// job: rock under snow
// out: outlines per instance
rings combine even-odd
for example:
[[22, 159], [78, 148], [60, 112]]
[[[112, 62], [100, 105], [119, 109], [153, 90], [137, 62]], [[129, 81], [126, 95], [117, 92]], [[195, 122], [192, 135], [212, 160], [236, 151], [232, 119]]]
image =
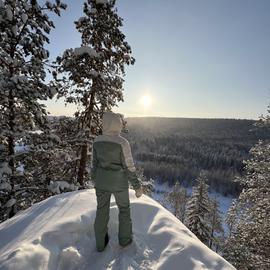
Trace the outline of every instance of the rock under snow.
[[118, 244], [118, 210], [113, 198], [111, 203], [109, 229], [110, 241], [104, 252], [98, 253], [96, 250], [93, 226], [96, 210], [96, 201], [94, 189], [61, 194], [34, 205], [25, 211], [19, 213], [14, 217], [0, 224], [0, 270], [23, 270], [33, 269], [37, 270], [54, 269], [61, 270], [82, 269], [99, 270], [103, 269], [142, 270], [148, 269], [171, 270], [194, 270], [202, 269], [229, 270], [234, 268], [221, 257], [201, 243], [181, 222], [154, 200], [144, 195], [138, 199], [134, 196], [134, 191], [130, 191], [131, 206], [134, 237], [134, 241], [129, 247], [121, 248]]

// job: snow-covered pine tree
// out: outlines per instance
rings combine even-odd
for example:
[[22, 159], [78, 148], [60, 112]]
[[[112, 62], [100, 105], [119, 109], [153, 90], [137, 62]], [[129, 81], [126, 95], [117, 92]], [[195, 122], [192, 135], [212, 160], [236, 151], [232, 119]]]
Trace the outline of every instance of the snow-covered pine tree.
[[223, 243], [224, 237], [224, 231], [222, 225], [222, 218], [221, 213], [219, 209], [219, 202], [214, 198], [215, 199], [210, 199], [210, 205], [209, 220], [210, 232], [209, 247], [217, 252], [220, 248]]
[[269, 128], [270, 126], [270, 104], [268, 107], [268, 114], [266, 116], [262, 115], [259, 120], [255, 125], [259, 127], [264, 127]]
[[76, 128], [77, 124], [74, 118], [68, 117], [49, 117], [49, 125], [51, 132], [48, 134], [44, 133], [32, 135], [32, 144], [28, 151], [29, 153], [24, 163], [26, 170], [31, 172], [34, 179], [39, 179], [34, 182], [43, 186], [49, 186], [49, 190], [55, 193], [59, 193], [59, 189], [54, 188], [56, 185], [62, 187], [66, 190], [72, 190], [76, 189], [76, 168], [77, 156], [73, 145], [76, 140], [77, 133], [76, 132]]
[[223, 255], [228, 261], [232, 262], [236, 265], [238, 265], [238, 261], [239, 263], [244, 261], [244, 257], [242, 257], [242, 254], [243, 246], [241, 242], [239, 242], [239, 239], [236, 239], [236, 230], [239, 223], [240, 209], [240, 207], [237, 199], [234, 199], [232, 202], [230, 207], [227, 213], [226, 218], [225, 220], [228, 227], [228, 233], [227, 237], [223, 246]]
[[209, 197], [208, 196], [208, 185], [206, 184], [207, 180], [205, 173], [202, 171], [196, 181], [196, 186], [193, 187], [193, 191], [191, 197], [188, 202], [187, 205], [185, 224], [202, 242], [208, 245], [210, 237], [209, 216], [211, 206]]
[[229, 238], [227, 239], [224, 252], [224, 256], [239, 269], [270, 269], [270, 214], [270, 147], [270, 143], [261, 141], [253, 147], [250, 152], [252, 156], [246, 163], [245, 168], [245, 174], [238, 179], [243, 188], [238, 200], [238, 209], [237, 223]]
[[79, 132], [83, 133], [86, 132], [85, 141], [81, 146], [80, 161], [78, 171], [78, 180], [83, 186], [88, 157], [87, 155], [89, 147], [91, 153], [91, 140], [88, 135], [98, 134], [101, 123], [101, 118], [104, 111], [109, 110], [119, 101], [123, 101], [123, 77], [125, 74], [125, 65], [134, 64], [135, 60], [131, 55], [131, 49], [129, 45], [125, 40], [125, 36], [120, 29], [123, 20], [117, 14], [117, 10], [115, 7], [115, 0], [88, 0], [84, 2], [84, 16], [75, 22], [76, 27], [81, 36], [81, 47], [73, 49], [69, 49], [64, 52], [62, 56], [57, 58], [57, 62], [60, 66], [59, 71], [66, 75], [63, 76], [64, 85], [69, 85], [64, 90], [62, 94], [68, 103], [74, 103], [78, 105], [78, 110], [75, 115], [79, 120], [80, 123]]
[[176, 181], [175, 185], [173, 187], [172, 191], [171, 191], [167, 194], [165, 199], [170, 205], [172, 207], [173, 213], [177, 218], [183, 222], [184, 222], [186, 211], [186, 209], [188, 198], [187, 192], [185, 188], [181, 187], [179, 181]]
[[140, 180], [143, 191], [143, 193], [149, 196], [151, 196], [151, 195], [154, 190], [154, 180], [152, 178], [148, 179], [144, 174], [144, 171], [142, 167], [137, 167], [136, 174], [137, 172], [137, 176]]
[[78, 127], [78, 122], [76, 118], [72, 117], [54, 117], [51, 121], [51, 127], [54, 135], [60, 138], [61, 144], [58, 148], [59, 154], [63, 157], [59, 160], [56, 156], [54, 162], [58, 164], [54, 167], [58, 168], [60, 167], [62, 168], [60, 176], [56, 171], [55, 177], [51, 178], [57, 181], [63, 180], [71, 184], [71, 183], [76, 184], [77, 182], [77, 167], [76, 165], [78, 161], [78, 156], [77, 154], [80, 150], [78, 146], [79, 140], [77, 131]]
[[[5, 214], [1, 216], [1, 221], [13, 215], [18, 205], [16, 202], [18, 198], [23, 192], [21, 189], [24, 184], [24, 179], [17, 169], [19, 165], [18, 160], [24, 157], [23, 153], [16, 153], [15, 145], [18, 140], [30, 139], [34, 125], [38, 129], [44, 131], [47, 129], [45, 107], [38, 101], [46, 100], [54, 95], [56, 88], [52, 83], [47, 84], [45, 81], [46, 73], [46, 65], [48, 62], [49, 53], [44, 47], [49, 41], [48, 35], [54, 26], [52, 21], [47, 14], [50, 12], [60, 15], [61, 9], [65, 9], [66, 5], [59, 0], [54, 3], [48, 1], [42, 6], [35, 0], [0, 0], [0, 122], [0, 143], [4, 154], [1, 167], [4, 168], [5, 174], [1, 174], [0, 182], [2, 186], [1, 191], [5, 190], [6, 196], [1, 198], [1, 207], [6, 209]], [[4, 189], [2, 183], [6, 183], [7, 189]]]
[[230, 238], [235, 231], [238, 221], [237, 219], [239, 210], [238, 209], [238, 201], [235, 199], [233, 199], [231, 204], [226, 216], [225, 221], [228, 227], [228, 238]]

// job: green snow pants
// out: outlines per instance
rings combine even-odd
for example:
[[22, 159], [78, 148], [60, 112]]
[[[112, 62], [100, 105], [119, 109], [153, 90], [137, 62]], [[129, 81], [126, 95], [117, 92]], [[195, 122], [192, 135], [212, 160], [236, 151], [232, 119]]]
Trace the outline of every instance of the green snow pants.
[[[94, 225], [95, 234], [96, 242], [96, 246], [98, 251], [102, 251], [105, 247], [105, 236], [108, 230], [109, 215], [110, 207], [110, 200], [112, 192], [100, 190], [96, 189], [97, 205], [96, 217]], [[130, 208], [129, 193], [128, 189], [123, 191], [117, 192], [113, 192], [114, 197], [119, 210], [119, 227], [118, 236], [120, 246], [125, 246], [131, 242], [132, 238], [132, 225], [130, 215]]]

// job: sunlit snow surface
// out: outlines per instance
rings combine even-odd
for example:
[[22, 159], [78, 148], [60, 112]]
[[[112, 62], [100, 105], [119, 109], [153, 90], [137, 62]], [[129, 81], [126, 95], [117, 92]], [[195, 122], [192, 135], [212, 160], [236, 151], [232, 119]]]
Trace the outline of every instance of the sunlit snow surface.
[[134, 192], [130, 191], [132, 217], [133, 224], [134, 240], [132, 244], [125, 248], [119, 247], [117, 234], [118, 228], [118, 211], [113, 198], [111, 202], [109, 229], [110, 241], [104, 252], [100, 253], [96, 252], [93, 226], [96, 209], [96, 201], [94, 189], [67, 193], [52, 197], [18, 214], [13, 218], [0, 225], [0, 269], [20, 270], [43, 269], [59, 270], [102, 269], [120, 269], [124, 270], [139, 269], [189, 270], [198, 269], [234, 269], [230, 264], [199, 241], [182, 223], [155, 201], [144, 195], [138, 199], [134, 196]]

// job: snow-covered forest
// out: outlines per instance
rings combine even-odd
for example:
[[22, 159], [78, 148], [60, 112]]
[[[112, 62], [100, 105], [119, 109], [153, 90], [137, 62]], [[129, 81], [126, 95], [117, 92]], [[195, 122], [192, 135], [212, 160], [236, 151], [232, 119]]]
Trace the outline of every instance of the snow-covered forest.
[[154, 118], [128, 118], [128, 125], [130, 132], [126, 135], [131, 143], [134, 155], [138, 165], [144, 169], [144, 174], [149, 178], [153, 178], [161, 184], [166, 183], [172, 186], [176, 180], [186, 187], [191, 187], [202, 169], [207, 172], [208, 183], [211, 190], [226, 195], [238, 196], [241, 189], [237, 183], [233, 181], [237, 176], [242, 175], [244, 166], [243, 161], [249, 158], [249, 150], [253, 146], [260, 140], [265, 140], [270, 139], [269, 129], [265, 128], [259, 128], [255, 126], [256, 121], [248, 120], [220, 119]]
[[[84, 15], [74, 22], [74, 27], [81, 38], [81, 46], [73, 48], [68, 47], [53, 60], [46, 46], [50, 41], [50, 32], [55, 26], [52, 18], [59, 16], [67, 9], [66, 1], [10, 0], [0, 0], [0, 223], [0, 235], [4, 240], [0, 239], [0, 251], [4, 253], [0, 260], [0, 269], [80, 269], [78, 265], [89, 268], [89, 261], [84, 261], [87, 244], [92, 245], [91, 231], [87, 231], [86, 223], [91, 225], [94, 208], [87, 214], [75, 198], [81, 195], [85, 209], [88, 196], [93, 204], [93, 183], [91, 178], [92, 146], [94, 138], [102, 132], [102, 117], [105, 111], [111, 111], [123, 98], [124, 83], [126, 67], [135, 64], [131, 48], [122, 30], [123, 20], [118, 14], [114, 0], [86, 0], [81, 8]], [[206, 119], [122, 118], [125, 132], [129, 127], [129, 133], [122, 134], [130, 141], [139, 178], [146, 194], [162, 203], [174, 216], [156, 202], [145, 196], [141, 203], [137, 203], [133, 194], [134, 218], [142, 219], [142, 224], [137, 220], [135, 225], [138, 247], [123, 256], [131, 268], [124, 265], [119, 269], [174, 269], [185, 260], [184, 269], [234, 269], [229, 263], [238, 269], [270, 269], [270, 193], [270, 149], [269, 116], [261, 117], [259, 121], [244, 120]], [[57, 247], [58, 253], [53, 255], [54, 244], [49, 239], [54, 227], [45, 226], [44, 220], [53, 218], [50, 207], [63, 214], [58, 221], [65, 222], [73, 215], [82, 213], [77, 220], [70, 220], [71, 231], [64, 227], [64, 238], [59, 227], [54, 229], [63, 246]], [[73, 117], [50, 117], [44, 102], [53, 98], [64, 100], [67, 106], [74, 105], [78, 108]], [[24, 239], [20, 234], [25, 220], [34, 227], [45, 228], [41, 235], [26, 230], [28, 234]], [[113, 252], [106, 258], [96, 264], [96, 268], [106, 261], [108, 270], [119, 266]], [[221, 211], [222, 200], [212, 194], [229, 197], [232, 203], [227, 213]], [[73, 202], [77, 208], [70, 208], [70, 216], [66, 215], [61, 201]], [[42, 207], [50, 214], [41, 217], [41, 224], [34, 223], [35, 214], [43, 216]], [[147, 236], [147, 231], [139, 231], [143, 226], [151, 228], [148, 242], [140, 241]], [[24, 260], [32, 253], [42, 255], [40, 260], [33, 256], [30, 261]], [[67, 243], [63, 240], [72, 234], [76, 239]], [[43, 259], [48, 264], [42, 268], [39, 264]], [[168, 187], [161, 192], [158, 188], [164, 184]], [[67, 268], [69, 255], [73, 264]], [[12, 231], [12, 221], [17, 224]], [[182, 249], [191, 253], [179, 253]], [[131, 259], [133, 252], [137, 257]], [[161, 238], [155, 241], [155, 235]], [[178, 243], [183, 241], [183, 247]]]

